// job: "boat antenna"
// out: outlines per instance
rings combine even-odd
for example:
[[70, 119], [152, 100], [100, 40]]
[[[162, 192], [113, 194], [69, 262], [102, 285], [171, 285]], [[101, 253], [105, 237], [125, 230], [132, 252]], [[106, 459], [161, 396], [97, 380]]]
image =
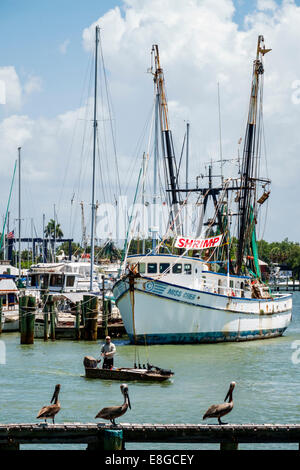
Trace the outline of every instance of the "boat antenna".
[[[188, 180], [189, 182], [189, 135], [190, 125], [189, 121], [187, 121], [186, 126], [186, 198], [188, 197], [188, 193], [189, 185]], [[185, 217], [186, 215], [185, 228], [185, 234], [187, 237], [188, 222], [188, 218], [187, 214], [188, 214], [187, 208], [186, 207], [186, 212]]]
[[223, 185], [223, 161], [222, 146], [222, 142], [221, 123], [221, 116], [220, 97], [220, 92], [219, 81], [217, 85], [218, 91], [218, 107], [219, 125], [219, 149], [220, 153], [221, 169], [221, 181]]
[[93, 124], [94, 128], [93, 137], [93, 162], [92, 185], [92, 200], [91, 204], [92, 208], [91, 227], [91, 255], [90, 278], [90, 291], [94, 290], [93, 289], [93, 282], [94, 260], [94, 243], [95, 221], [95, 214], [96, 210], [95, 199], [95, 174], [96, 152], [96, 148], [97, 126], [97, 80], [98, 58], [98, 52], [99, 34], [100, 30], [99, 26], [96, 26], [95, 31], [95, 74], [94, 97], [94, 113]]

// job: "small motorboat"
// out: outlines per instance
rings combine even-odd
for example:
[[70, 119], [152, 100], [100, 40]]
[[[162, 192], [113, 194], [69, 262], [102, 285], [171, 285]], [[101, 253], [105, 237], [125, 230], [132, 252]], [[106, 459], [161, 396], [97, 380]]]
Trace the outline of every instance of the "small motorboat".
[[139, 367], [129, 368], [121, 367], [119, 368], [105, 369], [98, 367], [99, 361], [91, 356], [85, 356], [83, 362], [85, 369], [85, 378], [94, 378], [111, 380], [130, 381], [136, 380], [141, 381], [156, 381], [160, 382], [165, 381], [171, 378], [174, 374], [174, 372], [154, 366], [148, 363], [147, 367], [143, 368]]

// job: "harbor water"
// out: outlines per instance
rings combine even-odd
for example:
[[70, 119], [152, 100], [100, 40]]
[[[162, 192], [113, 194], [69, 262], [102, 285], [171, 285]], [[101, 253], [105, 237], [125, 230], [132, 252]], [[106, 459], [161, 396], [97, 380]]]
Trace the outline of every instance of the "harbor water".
[[[283, 337], [266, 340], [202, 345], [177, 345], [133, 346], [126, 341], [116, 340], [117, 354], [115, 358], [115, 366], [133, 366], [135, 359], [142, 364], [147, 362], [175, 372], [174, 379], [164, 383], [148, 383], [128, 382], [132, 408], [116, 422], [141, 423], [217, 423], [217, 420], [202, 421], [202, 416], [210, 405], [224, 400], [230, 382], [235, 381], [237, 385], [234, 391], [234, 410], [224, 418], [225, 422], [240, 424], [247, 423], [300, 423], [300, 293], [294, 292], [293, 297], [293, 320]], [[94, 417], [100, 409], [106, 406], [121, 404], [123, 400], [119, 382], [88, 379], [84, 378], [83, 357], [89, 355], [99, 358], [102, 341], [95, 343], [80, 341], [50, 341], [36, 340], [34, 345], [20, 345], [19, 333], [5, 333], [0, 338], [2, 355], [0, 359], [1, 423], [35, 423], [37, 413], [41, 407], [50, 403], [55, 384], [61, 383], [60, 403], [61, 409], [55, 422], [95, 422]], [[219, 445], [128, 443], [126, 449], [158, 449], [162, 450], [179, 449], [183, 450], [219, 448]], [[297, 449], [299, 445], [255, 444], [245, 444], [238, 447], [242, 449]], [[21, 449], [61, 448], [82, 449], [86, 446], [33, 446], [21, 446]]]

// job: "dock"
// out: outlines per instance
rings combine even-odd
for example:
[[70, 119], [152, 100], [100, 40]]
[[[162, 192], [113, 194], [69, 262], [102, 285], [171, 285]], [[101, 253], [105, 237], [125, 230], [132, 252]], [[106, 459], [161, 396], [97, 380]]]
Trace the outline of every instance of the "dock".
[[216, 425], [190, 424], [146, 424], [121, 423], [116, 426], [108, 424], [86, 423], [88, 424], [76, 423], [48, 424], [41, 423], [37, 424], [0, 424], [0, 450], [19, 450], [20, 445], [37, 444], [87, 444], [87, 450], [125, 450], [126, 444], [135, 442], [142, 443], [178, 443], [208, 444], [216, 443], [220, 445], [220, 450], [238, 450], [239, 443], [297, 443], [299, 449], [300, 437], [300, 424], [238, 424]]
[[[73, 326], [67, 325], [69, 326], [59, 326], [61, 325], [55, 327], [55, 335], [56, 339], [72, 340], [76, 339], [76, 328]], [[127, 336], [126, 330], [122, 322], [116, 323], [109, 323], [107, 327], [108, 333], [111, 337], [115, 339], [120, 338]], [[106, 334], [106, 327], [98, 325], [97, 328], [97, 339], [101, 339], [105, 338]], [[84, 328], [82, 325], [80, 328], [80, 337], [83, 338], [84, 334]]]

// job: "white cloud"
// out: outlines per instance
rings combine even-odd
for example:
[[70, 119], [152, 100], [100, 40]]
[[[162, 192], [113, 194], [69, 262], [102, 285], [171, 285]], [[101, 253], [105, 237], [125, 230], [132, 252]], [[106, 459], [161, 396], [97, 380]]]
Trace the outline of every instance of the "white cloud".
[[22, 97], [22, 89], [20, 81], [14, 66], [2, 66], [0, 69], [0, 79], [5, 85], [5, 108], [9, 111], [13, 110], [20, 109], [21, 105]]
[[70, 40], [68, 39], [67, 38], [64, 42], [59, 45], [59, 50], [61, 54], [65, 55], [67, 52], [68, 47], [70, 43]]
[[257, 0], [257, 6], [258, 10], [275, 10], [277, 7], [278, 6], [275, 0]]
[[[250, 89], [252, 62], [255, 57], [258, 34], [264, 34], [266, 46], [273, 50], [265, 56], [265, 126], [269, 163], [269, 175], [274, 183], [270, 206], [271, 220], [266, 235], [273, 240], [287, 236], [298, 240], [299, 226], [292, 227], [289, 221], [300, 216], [298, 183], [300, 168], [298, 155], [300, 143], [299, 125], [300, 107], [292, 101], [292, 84], [300, 78], [300, 65], [297, 60], [297, 46], [300, 40], [300, 8], [292, 1], [284, 1], [278, 7], [273, 0], [258, 0], [256, 11], [245, 18], [245, 29], [241, 30], [233, 20], [234, 5], [231, 0], [125, 0], [122, 7], [112, 9], [84, 30], [82, 34], [84, 48], [89, 51], [94, 48], [95, 24], [101, 26], [101, 39], [117, 121], [118, 138], [117, 142], [123, 187], [134, 186], [139, 168], [132, 150], [138, 140], [153, 100], [153, 88], [150, 75], [145, 72], [150, 65], [151, 44], [158, 44], [166, 81], [171, 126], [178, 159], [187, 118], [190, 122], [191, 154], [191, 179], [203, 171], [203, 163], [219, 154], [217, 84], [220, 82], [223, 147], [223, 158], [236, 156], [238, 139], [244, 135]], [[0, 153], [14, 158], [19, 139], [23, 141], [28, 153], [28, 171], [34, 181], [41, 181], [53, 199], [57, 197], [58, 189], [69, 177], [64, 194], [71, 193], [72, 181], [74, 186], [81, 164], [82, 184], [89, 172], [91, 144], [84, 158], [80, 157], [81, 142], [78, 133], [73, 137], [77, 113], [86, 116], [83, 109], [66, 112], [52, 120], [41, 119], [31, 120], [27, 117], [12, 116], [12, 121], [2, 121], [0, 128]], [[19, 91], [19, 105], [21, 101], [21, 84], [12, 66], [9, 72], [14, 79], [14, 89]], [[92, 129], [89, 125], [85, 142], [90, 142]], [[88, 199], [90, 188], [87, 183], [86, 192]], [[70, 146], [72, 158], [68, 163]], [[140, 148], [140, 157], [146, 148]], [[135, 164], [135, 173], [130, 173]], [[65, 220], [69, 217], [66, 211]]]
[[42, 80], [39, 76], [31, 75], [26, 82], [24, 86], [24, 90], [27, 95], [29, 95], [35, 92], [40, 92], [42, 89]]

